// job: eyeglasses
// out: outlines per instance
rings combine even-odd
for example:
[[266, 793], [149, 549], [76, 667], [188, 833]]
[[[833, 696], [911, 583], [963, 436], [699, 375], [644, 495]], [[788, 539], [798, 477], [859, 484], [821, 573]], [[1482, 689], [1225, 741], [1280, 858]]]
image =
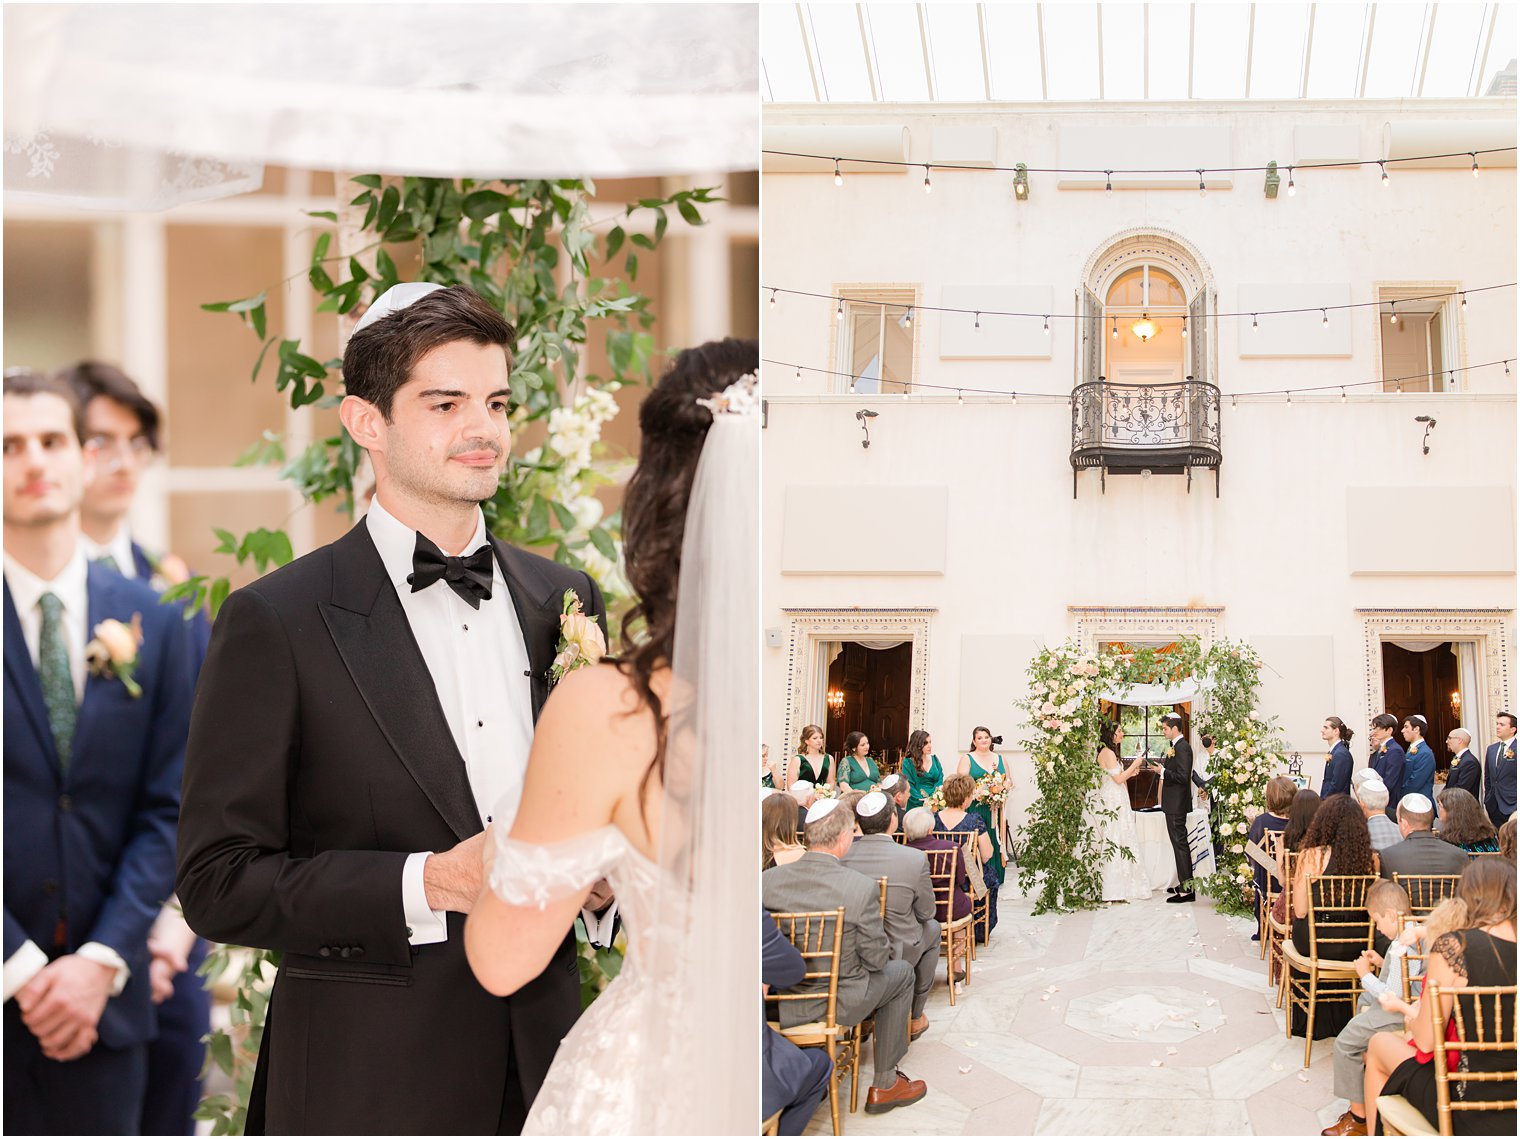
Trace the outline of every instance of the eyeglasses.
[[103, 434], [98, 434], [87, 438], [85, 448], [93, 453], [107, 466], [116, 467], [124, 466], [129, 458], [137, 467], [146, 466], [157, 457], [157, 452], [146, 436], [138, 435], [126, 440]]

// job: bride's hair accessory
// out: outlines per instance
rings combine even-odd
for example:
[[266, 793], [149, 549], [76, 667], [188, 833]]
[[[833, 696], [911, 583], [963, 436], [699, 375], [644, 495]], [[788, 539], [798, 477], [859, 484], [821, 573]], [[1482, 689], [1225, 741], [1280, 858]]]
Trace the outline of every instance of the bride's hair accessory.
[[751, 373], [741, 377], [720, 393], [714, 393], [711, 398], [699, 398], [695, 402], [709, 409], [715, 417], [722, 414], [735, 415], [753, 415], [758, 408], [757, 387], [758, 382], [755, 374]]

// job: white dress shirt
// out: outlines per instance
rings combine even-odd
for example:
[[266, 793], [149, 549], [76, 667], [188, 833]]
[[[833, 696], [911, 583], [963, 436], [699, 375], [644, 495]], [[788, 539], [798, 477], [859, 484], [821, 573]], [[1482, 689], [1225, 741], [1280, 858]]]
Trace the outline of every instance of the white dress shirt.
[[138, 577], [130, 532], [126, 525], [122, 525], [111, 540], [103, 544], [94, 542], [88, 535], [80, 534], [80, 540], [87, 558], [93, 562], [107, 556], [113, 557], [118, 572], [131, 580]]
[[[397, 594], [430, 675], [452, 736], [464, 762], [471, 791], [482, 821], [489, 825], [494, 816], [509, 826], [521, 795], [533, 733], [531, 682], [525, 641], [500, 566], [493, 557], [492, 597], [475, 610], [442, 579], [414, 594], [409, 583], [417, 534], [387, 511], [377, 496], [365, 518], [369, 532]], [[410, 855], [403, 869], [402, 892], [411, 945], [429, 944], [447, 940], [444, 912], [427, 907], [422, 867], [430, 851]], [[483, 515], [477, 512], [476, 531], [459, 556], [470, 554], [488, 542]]]
[[[53, 593], [62, 601], [61, 622], [77, 702], [82, 700], [86, 675], [85, 646], [88, 640], [88, 562], [84, 548], [78, 545], [73, 556], [52, 582], [42, 579], [5, 553], [3, 560], [5, 579], [11, 593], [33, 668], [39, 667], [42, 618], [40, 599], [46, 593]], [[9, 1000], [49, 962], [46, 953], [29, 939], [3, 963], [3, 1001]], [[131, 975], [128, 967], [119, 953], [102, 943], [88, 942], [78, 948], [77, 955], [114, 969], [116, 974], [111, 996], [119, 995]]]

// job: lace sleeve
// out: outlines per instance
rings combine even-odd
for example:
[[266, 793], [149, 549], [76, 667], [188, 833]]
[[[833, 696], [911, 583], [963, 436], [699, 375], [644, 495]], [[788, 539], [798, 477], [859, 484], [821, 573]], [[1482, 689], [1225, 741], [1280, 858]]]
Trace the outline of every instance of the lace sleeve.
[[1453, 972], [1463, 978], [1464, 984], [1467, 977], [1464, 941], [1457, 932], [1448, 932], [1437, 938], [1432, 947], [1432, 953], [1439, 954], [1446, 962]]
[[512, 839], [493, 827], [494, 853], [486, 869], [491, 890], [503, 901], [511, 905], [546, 907], [549, 902], [586, 891], [625, 854], [626, 841], [616, 827], [609, 825], [597, 830], [550, 844], [534, 844]]

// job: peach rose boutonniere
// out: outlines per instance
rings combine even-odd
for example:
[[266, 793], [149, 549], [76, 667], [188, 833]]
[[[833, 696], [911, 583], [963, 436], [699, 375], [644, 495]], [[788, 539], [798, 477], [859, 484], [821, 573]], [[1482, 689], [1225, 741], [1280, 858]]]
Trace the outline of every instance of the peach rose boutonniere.
[[556, 647], [556, 655], [550, 670], [551, 683], [556, 683], [569, 673], [581, 667], [597, 663], [606, 653], [607, 648], [601, 629], [593, 618], [584, 614], [582, 604], [574, 589], [567, 589], [563, 596], [560, 624], [560, 637]]
[[136, 613], [128, 624], [111, 618], [96, 625], [93, 638], [86, 646], [86, 662], [91, 675], [119, 680], [134, 699], [142, 696], [142, 689], [132, 676], [140, 662], [140, 650], [144, 639], [140, 613]]
[[187, 563], [176, 554], [166, 553], [155, 559], [150, 555], [149, 559], [153, 573], [150, 582], [151, 587], [161, 593], [171, 587], [183, 584], [190, 579], [191, 573]]
[[1165, 754], [1167, 758], [1175, 758], [1175, 747], [1169, 747]]

